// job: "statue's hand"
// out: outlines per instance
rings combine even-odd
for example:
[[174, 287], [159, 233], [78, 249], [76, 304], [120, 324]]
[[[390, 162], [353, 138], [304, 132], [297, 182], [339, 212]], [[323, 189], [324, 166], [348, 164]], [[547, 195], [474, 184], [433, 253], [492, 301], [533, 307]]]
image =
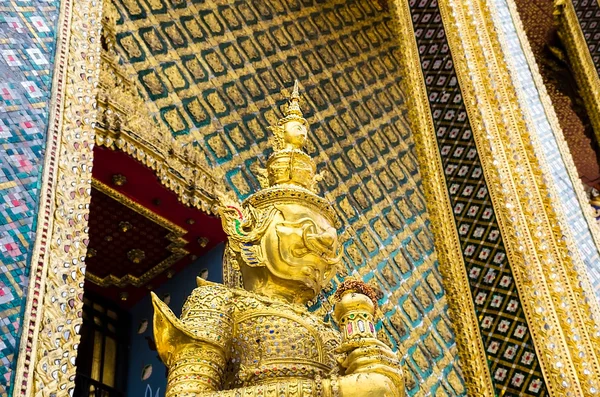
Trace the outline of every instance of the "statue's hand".
[[393, 388], [403, 392], [404, 388], [404, 379], [400, 362], [396, 353], [392, 351], [389, 347], [382, 342], [373, 338], [362, 339], [350, 345], [341, 346], [341, 350], [347, 353], [346, 357], [340, 364], [345, 370], [345, 375], [356, 374], [378, 374], [387, 377], [393, 384]]
[[339, 394], [343, 397], [404, 397], [404, 389], [396, 386], [389, 377], [375, 372], [368, 373], [357, 373], [343, 376], [338, 379]]

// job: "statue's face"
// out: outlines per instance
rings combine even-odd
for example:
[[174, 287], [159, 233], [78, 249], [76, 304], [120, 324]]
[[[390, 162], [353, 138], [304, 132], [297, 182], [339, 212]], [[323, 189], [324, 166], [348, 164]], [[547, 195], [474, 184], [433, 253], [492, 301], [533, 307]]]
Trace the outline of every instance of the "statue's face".
[[261, 243], [266, 262], [266, 266], [271, 273], [281, 279], [301, 284], [299, 288], [311, 290], [314, 295], [318, 294], [331, 279], [335, 275], [340, 258], [340, 249], [336, 230], [325, 217], [313, 209], [300, 204], [282, 204], [277, 206], [279, 212], [274, 218], [267, 229]]
[[297, 148], [300, 148], [304, 145], [307, 138], [307, 130], [306, 126], [302, 123], [298, 121], [288, 121], [284, 126], [284, 137], [286, 144], [290, 145]]

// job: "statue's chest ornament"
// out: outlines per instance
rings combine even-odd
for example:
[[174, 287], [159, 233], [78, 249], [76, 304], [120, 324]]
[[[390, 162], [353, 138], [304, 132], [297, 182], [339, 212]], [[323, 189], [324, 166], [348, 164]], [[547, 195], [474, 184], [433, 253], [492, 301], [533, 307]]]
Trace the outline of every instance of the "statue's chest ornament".
[[274, 303], [270, 304], [254, 300], [243, 299], [238, 304], [235, 316], [235, 330], [231, 353], [231, 361], [238, 369], [238, 381], [243, 383], [260, 381], [264, 379], [283, 376], [312, 377], [330, 372], [333, 364], [330, 359], [335, 342], [328, 341], [336, 338], [325, 330], [326, 326], [316, 318], [312, 316], [304, 309], [295, 310], [288, 305]]

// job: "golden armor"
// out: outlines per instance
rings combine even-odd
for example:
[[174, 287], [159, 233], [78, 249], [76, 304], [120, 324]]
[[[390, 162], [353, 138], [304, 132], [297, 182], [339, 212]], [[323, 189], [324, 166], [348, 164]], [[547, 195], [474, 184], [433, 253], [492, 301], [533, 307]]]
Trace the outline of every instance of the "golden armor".
[[365, 284], [354, 281], [343, 283], [339, 290], [335, 314], [343, 336], [329, 324], [307, 310], [306, 304], [315, 298], [336, 274], [342, 253], [336, 229], [339, 225], [336, 215], [329, 203], [315, 193], [317, 177], [315, 163], [302, 149], [307, 139], [308, 126], [299, 106], [297, 81], [284, 116], [272, 129], [274, 136], [274, 151], [261, 175], [262, 189], [240, 204], [222, 195], [219, 211], [228, 240], [224, 262], [224, 286], [198, 279], [198, 286], [186, 301], [180, 320], [153, 294], [155, 336], [160, 357], [169, 369], [166, 397], [214, 396], [333, 397], [404, 397], [402, 370], [396, 354], [376, 338], [374, 326], [376, 303]]

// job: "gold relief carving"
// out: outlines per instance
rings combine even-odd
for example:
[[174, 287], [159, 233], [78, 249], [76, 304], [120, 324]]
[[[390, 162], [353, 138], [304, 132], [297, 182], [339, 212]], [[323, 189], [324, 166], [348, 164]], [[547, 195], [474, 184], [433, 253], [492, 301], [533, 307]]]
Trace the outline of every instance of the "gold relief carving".
[[216, 92], [210, 92], [206, 97], [207, 100], [216, 113], [224, 113], [227, 111], [227, 107], [225, 103], [223, 101], [220, 95]]
[[403, 170], [401, 165], [396, 161], [393, 161], [390, 165], [390, 169], [395, 177], [399, 180], [407, 179], [406, 178], [406, 176]]
[[346, 252], [350, 257], [355, 264], [360, 264], [363, 262], [364, 258], [354, 242], [352, 242], [346, 246]]
[[432, 290], [435, 295], [440, 295], [443, 291], [442, 287], [439, 281], [436, 276], [432, 273], [431, 273], [426, 277], [426, 281], [429, 286]]
[[244, 98], [243, 98], [242, 94], [236, 85], [232, 85], [226, 88], [225, 89], [226, 93], [229, 99], [231, 99], [236, 106], [242, 106], [246, 103]]
[[247, 125], [252, 134], [259, 139], [263, 139], [265, 137], [265, 133], [262, 126], [260, 124], [256, 118], [254, 118], [249, 121]]
[[[243, 50], [248, 56], [249, 58], [254, 59], [259, 58], [259, 54], [257, 49], [252, 40], [248, 39], [249, 40], [244, 40], [240, 42], [240, 45]], [[252, 80], [254, 79], [250, 79], [248, 80]]]
[[[141, 287], [166, 270], [190, 252], [183, 248], [188, 242], [182, 237], [188, 232], [184, 229], [157, 214], [133, 200], [95, 179], [92, 179], [92, 187], [153, 222], [169, 231], [165, 238], [172, 242], [165, 248], [173, 254], [157, 264], [139, 277], [128, 274], [122, 277], [118, 277], [111, 275], [101, 278], [88, 271], [85, 275], [86, 279], [100, 286], [105, 287], [112, 286], [123, 287], [130, 285]], [[132, 252], [140, 250], [132, 250], [130, 260], [135, 263], [140, 263], [144, 258], [144, 254], [142, 250], [140, 253]]]
[[423, 349], [419, 346], [418, 346], [411, 356], [414, 361], [419, 367], [422, 372], [430, 370], [430, 364], [422, 350]]
[[183, 45], [184, 43], [184, 39], [181, 35], [180, 31], [179, 30], [175, 24], [171, 24], [173, 25], [166, 26], [164, 29], [167, 34], [173, 42], [177, 45]]
[[364, 232], [360, 234], [359, 238], [361, 241], [365, 246], [369, 252], [373, 252], [377, 249], [377, 245], [375, 241], [371, 235], [366, 229]]
[[224, 53], [227, 58], [232, 65], [236, 66], [240, 66], [245, 62], [243, 61], [235, 47], [236, 46], [230, 45], [232, 46], [227, 47], [224, 49]]
[[460, 395], [464, 393], [465, 391], [464, 387], [461, 381], [461, 377], [457, 374], [455, 370], [453, 370], [448, 373], [447, 380], [450, 385], [455, 392]]
[[442, 352], [438, 344], [433, 336], [434, 335], [429, 334], [424, 340], [424, 344], [430, 356], [434, 358], [434, 359], [441, 356]]
[[379, 179], [381, 180], [384, 186], [387, 190], [391, 190], [395, 186], [395, 182], [391, 179], [386, 170], [381, 170], [378, 174]]
[[174, 131], [180, 131], [185, 129], [186, 127], [177, 109], [173, 109], [164, 113], [164, 117], [166, 121], [170, 128]]
[[185, 64], [188, 69], [196, 80], [201, 80], [206, 78], [206, 75], [197, 58], [193, 58], [188, 61]]
[[136, 0], [123, 0], [123, 3], [131, 15], [139, 15], [142, 11], [142, 10]]
[[150, 90], [153, 95], [157, 95], [162, 93], [163, 92], [163, 88], [162, 84], [157, 75], [153, 72], [152, 72], [143, 76], [142, 78], [145, 84]]
[[321, 173], [321, 174], [323, 177], [323, 179], [328, 186], [335, 186], [336, 182], [335, 176], [332, 173], [329, 169], [324, 169]]
[[367, 208], [368, 208], [369, 204], [370, 204], [368, 199], [363, 190], [362, 187], [360, 187], [354, 191], [352, 195], [353, 197], [357, 202], [363, 210]]
[[394, 263], [400, 270], [403, 274], [407, 274], [408, 273], [412, 270], [411, 263], [408, 259], [401, 256], [403, 255], [397, 254], [393, 259]]
[[331, 119], [328, 123], [329, 128], [333, 131], [335, 135], [339, 137], [343, 137], [345, 135], [345, 131], [340, 123], [337, 119]]
[[[397, 286], [398, 282], [396, 276], [391, 267], [387, 266], [385, 266], [381, 271], [381, 273], [386, 282], [393, 288]], [[391, 306], [390, 308], [386, 308], [385, 312], [392, 310], [393, 306], [390, 302], [387, 303]]]
[[120, 41], [121, 44], [128, 54], [130, 58], [136, 57], [140, 57], [142, 54], [133, 36], [129, 35], [122, 38]]
[[259, 86], [254, 78], [249, 78], [243, 82], [244, 86], [248, 91], [252, 97], [256, 97], [260, 96], [262, 92], [261, 91]]
[[307, 153], [311, 155], [315, 155], [318, 151], [312, 140], [307, 140], [306, 145], [306, 149]]
[[234, 28], [239, 26], [241, 24], [240, 23], [236, 17], [235, 14], [231, 8], [226, 8], [222, 10], [221, 14], [223, 18], [227, 21], [230, 26], [234, 27]]
[[237, 7], [237, 9], [245, 20], [248, 21], [255, 21], [256, 17], [254, 13], [249, 6], [249, 5], [244, 3], [240, 3]]
[[257, 39], [260, 45], [264, 50], [265, 52], [270, 53], [275, 51], [275, 49], [271, 41], [267, 35], [266, 33], [257, 36]]
[[409, 318], [412, 322], [416, 322], [419, 318], [420, 316], [419, 312], [417, 308], [413, 302], [411, 297], [407, 298], [402, 305], [403, 309], [408, 316]]
[[223, 158], [227, 156], [228, 152], [228, 150], [220, 134], [216, 134], [208, 139], [208, 143], [209, 145], [213, 150], [217, 156], [218, 157]]
[[[386, 73], [386, 69], [385, 68], [379, 59], [373, 59], [370, 64], [374, 70], [376, 74], [380, 76], [385, 74]], [[385, 105], [385, 101], [381, 101], [384, 103]], [[380, 100], [380, 98], [377, 99]]]
[[316, 57], [313, 53], [307, 53], [305, 59], [308, 64], [312, 72], [318, 72], [321, 68], [320, 64]]
[[359, 145], [361, 149], [369, 159], [372, 159], [376, 157], [376, 154], [373, 149], [369, 141], [365, 140]]
[[261, 74], [260, 75], [260, 79], [261, 81], [265, 86], [268, 90], [273, 90], [277, 88], [277, 84], [273, 77], [273, 76], [270, 71], [266, 71]]
[[318, 127], [314, 129], [314, 133], [317, 138], [318, 139], [320, 144], [325, 146], [330, 144], [331, 142], [328, 135], [324, 131], [323, 127], [319, 126]]
[[148, 0], [148, 2], [150, 6], [153, 10], [159, 10], [163, 8], [164, 6], [161, 0]]
[[398, 138], [394, 131], [393, 132], [393, 128], [391, 125], [387, 125], [383, 127], [382, 130], [384, 134], [390, 142], [394, 144], [397, 143], [398, 143]]
[[383, 198], [383, 195], [381, 190], [377, 184], [374, 180], [375, 179], [371, 179], [367, 181], [366, 185], [368, 190], [371, 194], [375, 200], [379, 200]]
[[403, 226], [401, 221], [396, 212], [392, 210], [393, 211], [388, 212], [386, 216], [386, 218], [392, 227], [397, 230], [401, 229]]
[[199, 39], [204, 38], [204, 34], [197, 20], [195, 19], [189, 19], [184, 22], [185, 26], [187, 29], [191, 34], [194, 39]]
[[387, 146], [383, 139], [382, 139], [381, 135], [379, 131], [377, 131], [372, 137], [373, 141], [377, 147], [378, 150], [381, 151], [385, 151]]
[[206, 14], [202, 17], [205, 23], [208, 25], [212, 32], [221, 32], [222, 28], [220, 23], [214, 14], [214, 13], [211, 12]]
[[432, 306], [433, 302], [423, 286], [421, 285], [414, 290], [415, 295], [419, 300], [421, 302], [422, 306], [427, 307]]
[[171, 66], [164, 69], [164, 72], [175, 89], [181, 89], [185, 87], [186, 86], [186, 82], [179, 70], [176, 66]]
[[356, 148], [351, 148], [347, 153], [348, 156], [353, 165], [357, 168], [361, 168], [365, 165], [357, 152]]
[[279, 46], [280, 47], [284, 48], [290, 45], [290, 43], [288, 39], [283, 31], [283, 29], [279, 28], [275, 29], [272, 33]]
[[191, 101], [187, 104], [187, 108], [191, 114], [195, 121], [199, 123], [207, 121], [208, 117], [204, 111], [200, 102], [196, 97], [195, 99]]
[[339, 157], [335, 159], [334, 158], [333, 164], [334, 162], [334, 166], [341, 176], [344, 178], [349, 177], [350, 173], [343, 159], [344, 158]]
[[163, 45], [158, 37], [156, 32], [154, 30], [150, 30], [148, 31], [143, 33], [142, 35], [145, 41], [150, 47], [151, 50], [156, 52], [164, 50], [163, 49]]
[[384, 241], [389, 237], [388, 234], [386, 227], [381, 219], [377, 219], [374, 223], [373, 226], [375, 231], [380, 239], [380, 240]]
[[339, 203], [340, 208], [342, 209], [343, 213], [347, 218], [351, 218], [355, 216], [356, 214], [355, 210], [354, 209], [349, 201], [347, 197], [344, 197]]
[[432, 241], [423, 233], [419, 233], [415, 236], [426, 252], [427, 251], [431, 251], [433, 250]]
[[289, 25], [289, 26], [285, 28], [292, 38], [293, 42], [300, 42], [304, 39], [304, 35], [299, 29], [296, 25]]
[[247, 145], [247, 142], [241, 129], [239, 126], [236, 126], [229, 130], [229, 135], [233, 142], [238, 148], [242, 148]]
[[[342, 120], [347, 127], [348, 129], [353, 130], [357, 128], [359, 128], [358, 127], [355, 121], [352, 117], [350, 113], [351, 112], [346, 112], [341, 115]], [[340, 128], [340, 132], [345, 135], [345, 130]]]

